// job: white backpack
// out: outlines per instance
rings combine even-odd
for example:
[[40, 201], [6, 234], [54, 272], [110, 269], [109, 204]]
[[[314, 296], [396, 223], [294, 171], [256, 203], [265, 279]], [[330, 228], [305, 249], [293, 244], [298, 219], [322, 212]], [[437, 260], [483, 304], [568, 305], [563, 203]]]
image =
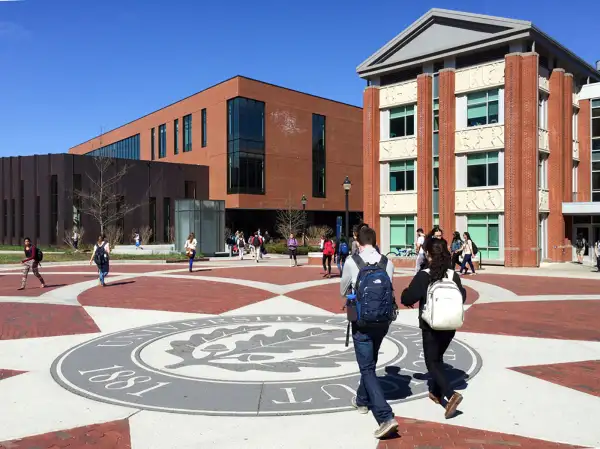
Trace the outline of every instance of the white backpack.
[[[427, 300], [422, 313], [422, 318], [433, 330], [454, 330], [458, 329], [463, 325], [464, 319], [464, 311], [462, 294], [456, 283], [453, 281], [454, 271], [449, 269], [446, 277], [429, 285], [427, 292]], [[429, 268], [423, 271], [429, 272]]]

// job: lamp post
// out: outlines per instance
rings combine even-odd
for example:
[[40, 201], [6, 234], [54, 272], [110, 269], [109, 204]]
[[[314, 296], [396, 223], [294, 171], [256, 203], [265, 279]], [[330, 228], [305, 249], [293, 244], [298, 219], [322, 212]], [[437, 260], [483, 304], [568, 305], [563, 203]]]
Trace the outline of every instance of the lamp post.
[[307, 199], [305, 195], [303, 193], [301, 200], [301, 202], [303, 210], [303, 246], [306, 246], [306, 238], [305, 234], [306, 230], [306, 214], [305, 210], [306, 210]]
[[346, 176], [343, 185], [345, 192], [345, 231], [346, 239], [349, 239], [349, 192], [351, 188], [351, 182], [348, 176]]

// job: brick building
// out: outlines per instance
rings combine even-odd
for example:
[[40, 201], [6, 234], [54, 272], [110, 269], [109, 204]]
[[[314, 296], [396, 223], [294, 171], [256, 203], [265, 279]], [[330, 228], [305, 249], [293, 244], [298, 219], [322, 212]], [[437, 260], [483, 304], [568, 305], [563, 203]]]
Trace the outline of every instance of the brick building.
[[351, 220], [356, 219], [362, 208], [362, 112], [360, 108], [242, 77], [237, 76], [72, 148], [69, 152], [75, 154], [106, 154], [135, 159], [205, 165], [210, 168], [209, 199], [226, 201], [226, 224], [233, 229], [253, 230], [257, 228], [273, 230], [276, 210], [290, 207], [301, 209], [301, 198], [305, 194], [309, 222], [334, 226], [336, 217], [345, 211], [344, 179], [348, 175], [353, 185], [350, 195]]
[[[592, 198], [592, 154], [590, 146], [590, 100], [579, 97], [583, 86], [600, 80], [600, 73], [529, 22], [446, 10], [432, 9], [361, 64], [356, 71], [369, 83], [364, 92], [363, 116], [364, 128], [364, 212], [366, 221], [374, 223], [379, 231], [382, 249], [412, 246], [416, 227], [430, 228], [439, 223], [448, 239], [454, 230], [470, 232], [484, 261], [513, 267], [538, 266], [541, 261], [570, 261], [573, 256], [572, 242], [576, 231], [572, 216], [562, 212], [564, 205], [574, 202], [589, 202]], [[597, 188], [600, 202], [600, 177]]]
[[[89, 176], [98, 178], [99, 171], [93, 158], [66, 154], [50, 154], [19, 157], [0, 157], [0, 243], [18, 245], [28, 236], [41, 245], [64, 245], [65, 232], [70, 233], [74, 226], [85, 228], [84, 243], [94, 242], [100, 230], [98, 224], [89, 216], [81, 212], [81, 199], [73, 192], [78, 191], [89, 192], [92, 187]], [[121, 200], [112, 203], [110, 207], [117, 207], [121, 204], [136, 205], [140, 206], [112, 225], [120, 227], [124, 234], [124, 242], [131, 243], [130, 232], [148, 224], [154, 231], [152, 242], [170, 242], [170, 233], [174, 224], [175, 200], [186, 198], [208, 199], [209, 179], [208, 167], [117, 159], [104, 174], [109, 179], [126, 166], [128, 172], [116, 184], [114, 191], [122, 194]]]

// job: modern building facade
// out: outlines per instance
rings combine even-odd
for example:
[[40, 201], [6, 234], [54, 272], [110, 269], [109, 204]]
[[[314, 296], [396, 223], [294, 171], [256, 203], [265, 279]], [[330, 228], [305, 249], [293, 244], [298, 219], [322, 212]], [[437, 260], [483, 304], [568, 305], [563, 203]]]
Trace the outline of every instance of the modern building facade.
[[276, 209], [300, 208], [302, 195], [307, 197], [306, 207], [310, 221], [334, 226], [336, 216], [344, 215], [345, 205], [343, 183], [346, 176], [351, 179], [350, 209], [354, 218], [362, 209], [362, 112], [360, 108], [321, 98], [239, 76], [223, 82], [70, 149], [73, 154], [102, 154], [126, 158], [208, 166], [210, 170], [209, 193], [210, 199], [226, 201], [228, 227], [236, 229], [273, 229]]
[[[93, 158], [66, 154], [52, 154], [21, 157], [0, 158], [0, 243], [18, 245], [28, 236], [41, 245], [64, 245], [65, 232], [69, 233], [75, 227], [85, 228], [84, 243], [94, 242], [100, 230], [96, 221], [81, 211], [85, 206], [75, 191], [90, 192], [91, 186], [90, 177], [98, 178], [98, 170]], [[109, 203], [111, 208], [117, 208], [121, 205], [139, 205], [115, 224], [123, 230], [124, 240], [130, 244], [131, 231], [149, 225], [153, 231], [152, 242], [171, 243], [174, 225], [175, 201], [186, 198], [204, 200], [208, 199], [209, 185], [209, 167], [183, 164], [171, 164], [122, 159], [115, 159], [105, 174], [109, 179], [126, 166], [126, 173], [115, 186], [113, 192], [122, 196], [115, 201]]]
[[438, 223], [450, 239], [452, 231], [469, 232], [479, 248], [482, 261], [514, 267], [538, 266], [541, 261], [570, 261], [573, 256], [572, 242], [576, 231], [572, 217], [563, 213], [563, 204], [600, 200], [600, 177], [597, 196], [593, 192], [593, 167], [590, 135], [592, 102], [580, 95], [586, 85], [600, 80], [600, 73], [529, 22], [446, 10], [432, 9], [357, 67], [358, 74], [367, 81], [363, 107], [364, 169], [363, 176], [365, 221], [374, 223], [379, 230], [382, 249], [412, 246], [416, 227], [427, 229]]

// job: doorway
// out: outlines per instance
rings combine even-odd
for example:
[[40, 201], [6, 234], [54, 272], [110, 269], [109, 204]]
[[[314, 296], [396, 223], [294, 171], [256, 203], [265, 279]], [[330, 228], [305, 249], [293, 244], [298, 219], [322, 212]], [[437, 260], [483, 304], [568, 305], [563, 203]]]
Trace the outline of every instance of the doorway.
[[[584, 262], [591, 258], [589, 257], [590, 249], [590, 231], [591, 225], [578, 225], [574, 227], [574, 231], [573, 242], [576, 242], [580, 238], [584, 239], [586, 243], [584, 250]], [[577, 258], [576, 248], [574, 244], [573, 251], [573, 260], [576, 262]]]

